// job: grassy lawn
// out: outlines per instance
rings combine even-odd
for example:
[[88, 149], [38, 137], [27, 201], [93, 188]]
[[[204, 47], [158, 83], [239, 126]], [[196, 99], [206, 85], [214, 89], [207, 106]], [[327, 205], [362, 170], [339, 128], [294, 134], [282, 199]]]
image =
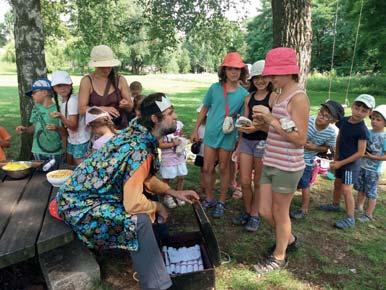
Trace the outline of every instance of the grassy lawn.
[[[264, 257], [266, 250], [274, 241], [272, 231], [264, 222], [258, 232], [253, 234], [245, 232], [242, 228], [233, 226], [230, 219], [241, 209], [241, 200], [229, 200], [225, 218], [211, 221], [218, 239], [221, 250], [230, 255], [231, 261], [222, 265], [216, 269], [217, 289], [235, 289], [239, 290], [264, 289], [386, 289], [386, 278], [384, 271], [386, 264], [386, 209], [385, 187], [380, 186], [380, 196], [375, 215], [377, 220], [370, 224], [358, 224], [355, 230], [342, 231], [334, 229], [332, 225], [336, 218], [343, 216], [343, 213], [324, 213], [316, 209], [319, 204], [331, 200], [332, 182], [319, 178], [318, 182], [312, 189], [311, 211], [306, 220], [293, 223], [293, 229], [301, 241], [301, 247], [297, 253], [289, 256], [290, 262], [286, 270], [270, 274], [263, 278], [258, 279], [250, 269], [253, 264], [258, 262]], [[190, 134], [196, 115], [195, 109], [200, 103], [209, 85], [216, 77], [212, 75], [204, 76], [155, 75], [151, 76], [127, 76], [129, 82], [135, 79], [142, 82], [146, 92], [163, 91], [171, 97], [179, 118], [185, 125], [185, 133]], [[12, 147], [6, 152], [10, 158], [16, 158], [19, 150], [19, 137], [14, 134], [14, 128], [20, 122], [17, 89], [15, 80], [9, 85], [1, 82], [4, 76], [0, 75], [0, 125], [6, 127], [13, 136]], [[99, 289], [129, 289], [138, 289], [133, 285], [128, 258], [120, 256], [107, 256], [99, 257], [103, 276], [103, 281]], [[386, 104], [386, 94], [383, 89], [384, 85], [384, 77], [363, 77], [353, 80], [349, 96], [351, 102], [360, 93], [369, 93], [374, 95], [378, 104]], [[312, 107], [312, 114], [316, 113], [320, 105], [327, 99], [328, 79], [322, 76], [310, 77], [308, 91]], [[184, 231], [197, 227], [190, 207], [185, 206], [171, 212], [170, 222], [173, 226], [172, 231]], [[343, 103], [347, 78], [334, 79], [332, 89], [332, 98]], [[186, 188], [198, 189], [198, 169], [189, 163], [189, 175], [186, 182]], [[294, 199], [293, 206], [300, 206], [301, 200], [298, 193]], [[79, 83], [79, 78], [74, 78], [75, 85]], [[346, 108], [348, 115], [350, 110]]]

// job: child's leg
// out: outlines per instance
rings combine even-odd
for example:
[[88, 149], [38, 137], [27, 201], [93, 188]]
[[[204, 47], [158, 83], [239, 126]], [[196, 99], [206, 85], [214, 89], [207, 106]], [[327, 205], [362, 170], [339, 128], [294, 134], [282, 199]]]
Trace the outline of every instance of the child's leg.
[[368, 199], [368, 206], [366, 210], [366, 215], [371, 218], [373, 218], [373, 213], [376, 206], [376, 199]]
[[[228, 192], [230, 177], [229, 164], [230, 162], [231, 152], [223, 149], [219, 149], [219, 154], [220, 178], [220, 200], [221, 202], [225, 202], [227, 193]], [[207, 156], [205, 156], [204, 161], [206, 157]]]
[[310, 198], [310, 187], [308, 187], [303, 189], [302, 190], [302, 205], [301, 209], [303, 213], [307, 214], [309, 210]]
[[178, 176], [177, 179], [177, 190], [183, 190], [184, 182], [184, 176]]
[[362, 211], [364, 207], [365, 199], [366, 199], [365, 194], [364, 192], [358, 192], [356, 203], [356, 209], [357, 209]]
[[[214, 165], [218, 158], [217, 159], [218, 154], [218, 150], [205, 145], [204, 150], [204, 164], [203, 169], [205, 189], [206, 199], [209, 200], [214, 200], [215, 198], [213, 192], [213, 183], [212, 181], [213, 177]], [[229, 181], [229, 172], [227, 169], [228, 173], [228, 183]]]
[[333, 200], [333, 205], [339, 206], [340, 202], [341, 195], [342, 191], [342, 179], [340, 178], [336, 178], [334, 182]]
[[344, 196], [346, 208], [346, 212], [349, 217], [352, 218], [354, 217], [354, 213], [355, 203], [354, 198], [352, 192], [352, 184], [342, 184], [341, 189], [342, 187], [342, 192]]
[[260, 180], [262, 169], [263, 164], [262, 163], [262, 159], [260, 158], [254, 158], [254, 192], [252, 201], [251, 206], [250, 215], [253, 216], [258, 216], [259, 203], [260, 197]]
[[[251, 184], [251, 178], [253, 166], [253, 162], [254, 160], [253, 156], [245, 153], [240, 153], [240, 176], [241, 184], [243, 195], [243, 199], [245, 210], [246, 213], [250, 214], [253, 197], [253, 194]], [[256, 207], [255, 212], [257, 209]]]

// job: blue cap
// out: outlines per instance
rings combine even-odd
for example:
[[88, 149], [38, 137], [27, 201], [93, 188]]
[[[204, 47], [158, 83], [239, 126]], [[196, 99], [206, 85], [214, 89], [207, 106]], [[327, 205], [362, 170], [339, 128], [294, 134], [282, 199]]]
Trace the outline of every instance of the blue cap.
[[31, 97], [33, 92], [35, 91], [42, 90], [46, 90], [51, 91], [51, 83], [48, 79], [44, 78], [40, 78], [35, 81], [34, 82], [32, 86], [31, 90], [26, 93], [27, 96]]

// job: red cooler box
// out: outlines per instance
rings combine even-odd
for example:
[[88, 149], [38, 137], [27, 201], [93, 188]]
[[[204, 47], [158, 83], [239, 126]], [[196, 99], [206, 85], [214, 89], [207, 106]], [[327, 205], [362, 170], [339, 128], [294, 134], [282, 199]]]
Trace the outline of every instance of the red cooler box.
[[171, 277], [173, 285], [170, 289], [177, 290], [210, 290], [215, 289], [215, 271], [214, 267], [220, 265], [220, 252], [216, 238], [211, 225], [200, 203], [194, 203], [192, 207], [194, 211], [200, 230], [196, 232], [184, 232], [172, 235], [164, 242], [163, 246], [169, 246], [174, 248], [191, 247], [197, 244], [200, 246], [204, 270], [181, 274], [172, 274]]

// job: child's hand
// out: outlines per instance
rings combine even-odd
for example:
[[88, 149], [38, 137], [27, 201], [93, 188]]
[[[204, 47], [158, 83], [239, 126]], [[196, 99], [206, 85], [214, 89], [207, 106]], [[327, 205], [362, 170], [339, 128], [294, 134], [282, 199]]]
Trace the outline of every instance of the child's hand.
[[27, 127], [23, 126], [18, 126], [16, 127], [16, 131], [19, 135], [20, 134], [26, 131], [27, 129]]
[[364, 157], [370, 159], [374, 159], [375, 160], [376, 159], [376, 155], [372, 154], [368, 152], [365, 152], [365, 153]]
[[132, 108], [131, 107], [128, 100], [126, 99], [122, 99], [119, 103], [119, 108], [126, 109]]
[[174, 138], [172, 142], [173, 142], [174, 146], [177, 146], [181, 144], [181, 140], [178, 138]]
[[342, 167], [341, 161], [334, 161], [330, 163], [330, 169], [333, 170], [340, 169], [338, 168]]
[[101, 106], [103, 107], [99, 107], [103, 110], [109, 113], [111, 117], [115, 118], [120, 116], [120, 114], [118, 110], [113, 107], [109, 107]]
[[50, 115], [51, 117], [56, 118], [61, 118], [62, 116], [63, 115], [59, 112], [51, 112]]
[[197, 142], [200, 140], [198, 134], [198, 130], [193, 130], [193, 131], [190, 137], [190, 140], [192, 143]]
[[252, 126], [239, 127], [238, 130], [243, 133], [250, 134], [255, 132], [258, 131], [258, 127], [257, 129], [256, 127], [252, 125]]
[[47, 124], [46, 127], [46, 129], [53, 131], [58, 131], [59, 129], [59, 127], [53, 124]]

